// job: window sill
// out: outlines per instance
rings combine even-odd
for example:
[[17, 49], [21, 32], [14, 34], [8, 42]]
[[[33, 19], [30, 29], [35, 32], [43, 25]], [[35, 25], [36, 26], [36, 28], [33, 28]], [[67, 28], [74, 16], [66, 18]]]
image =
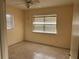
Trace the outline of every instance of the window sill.
[[45, 31], [47, 32], [43, 31], [33, 31], [31, 32], [37, 33], [41, 33], [52, 34], [57, 34], [57, 32], [49, 32]]

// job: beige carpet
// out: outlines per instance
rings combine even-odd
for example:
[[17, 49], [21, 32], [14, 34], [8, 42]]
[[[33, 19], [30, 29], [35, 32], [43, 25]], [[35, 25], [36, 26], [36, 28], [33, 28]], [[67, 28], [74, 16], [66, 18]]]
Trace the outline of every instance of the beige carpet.
[[58, 48], [46, 46], [32, 43], [26, 42], [23, 42], [19, 43], [15, 45], [9, 47], [9, 59], [69, 59], [69, 54], [68, 56], [69, 51], [67, 50]]

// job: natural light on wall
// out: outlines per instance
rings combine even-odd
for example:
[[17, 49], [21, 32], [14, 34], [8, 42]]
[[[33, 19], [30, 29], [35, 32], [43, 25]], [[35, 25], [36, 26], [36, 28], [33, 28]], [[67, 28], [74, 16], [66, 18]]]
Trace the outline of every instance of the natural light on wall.
[[55, 14], [51, 14], [53, 15], [34, 15], [33, 18], [33, 32], [42, 33], [48, 33], [53, 34], [57, 34], [57, 15]]

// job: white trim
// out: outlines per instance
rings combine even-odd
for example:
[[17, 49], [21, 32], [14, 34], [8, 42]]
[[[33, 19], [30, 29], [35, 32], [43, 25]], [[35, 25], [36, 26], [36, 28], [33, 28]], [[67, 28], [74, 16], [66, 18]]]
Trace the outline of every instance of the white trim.
[[33, 22], [33, 24], [57, 24], [54, 22], [44, 22], [46, 23], [42, 22]]
[[46, 33], [53, 34], [57, 34], [57, 32], [53, 32], [43, 31], [34, 30], [31, 32], [42, 33]]
[[32, 17], [36, 17], [45, 16], [57, 16], [57, 14], [48, 14], [46, 15], [35, 15]]

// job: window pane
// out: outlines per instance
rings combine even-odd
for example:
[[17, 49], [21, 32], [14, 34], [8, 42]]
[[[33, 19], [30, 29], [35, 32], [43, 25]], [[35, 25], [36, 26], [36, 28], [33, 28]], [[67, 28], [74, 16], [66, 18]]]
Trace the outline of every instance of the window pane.
[[43, 25], [39, 24], [35, 24], [34, 26], [33, 24], [33, 31], [35, 32], [39, 31], [37, 32], [42, 31], [43, 31]]
[[8, 14], [6, 14], [6, 18], [7, 24], [7, 29], [13, 29], [14, 27], [14, 20], [12, 15]]
[[34, 18], [34, 22], [43, 22], [44, 20], [44, 18], [40, 18], [42, 17], [38, 18]]
[[56, 17], [57, 19], [56, 14], [52, 14], [54, 15], [35, 15], [33, 18], [33, 31], [35, 32], [48, 33], [52, 33], [56, 34], [57, 31], [56, 27], [57, 21]]
[[57, 33], [56, 32], [56, 25], [54, 24], [55, 25], [48, 24], [50, 25], [45, 25], [45, 32]]
[[45, 22], [50, 23], [56, 24], [56, 17], [45, 17]]

